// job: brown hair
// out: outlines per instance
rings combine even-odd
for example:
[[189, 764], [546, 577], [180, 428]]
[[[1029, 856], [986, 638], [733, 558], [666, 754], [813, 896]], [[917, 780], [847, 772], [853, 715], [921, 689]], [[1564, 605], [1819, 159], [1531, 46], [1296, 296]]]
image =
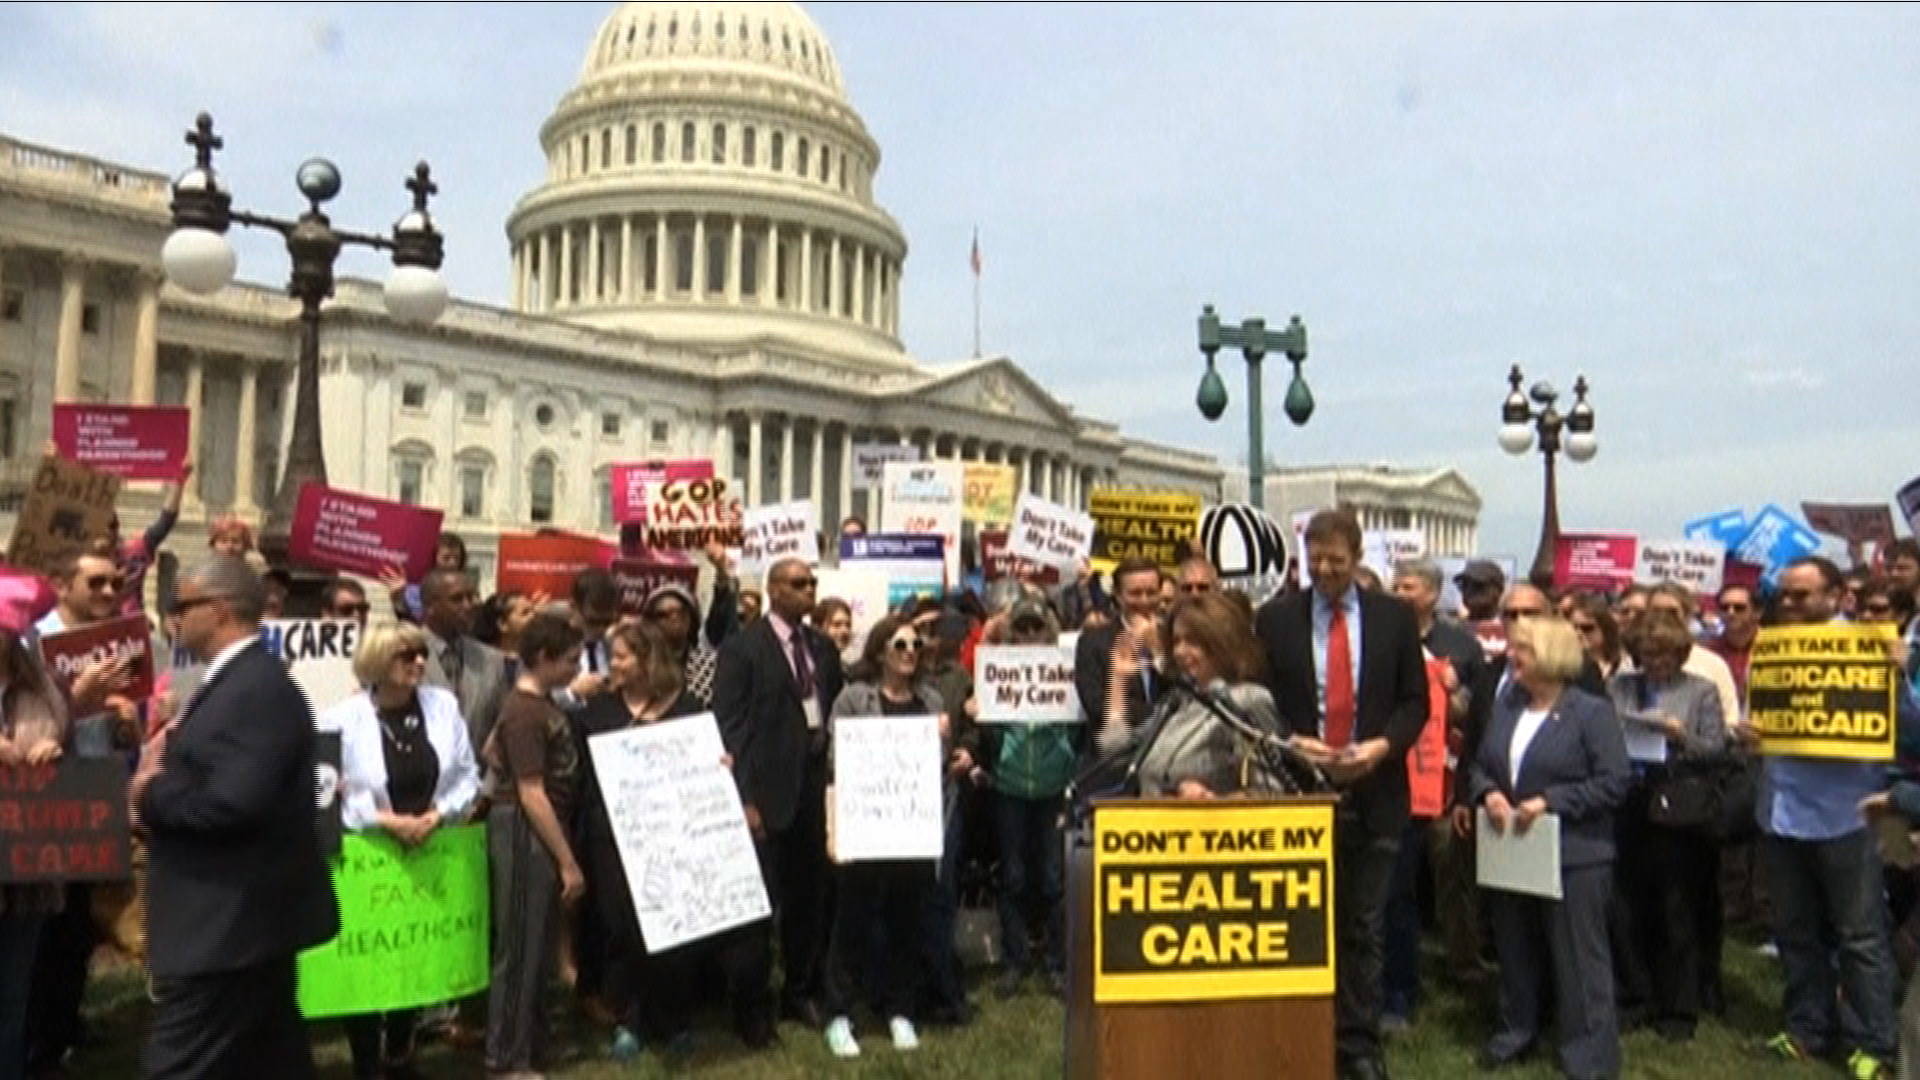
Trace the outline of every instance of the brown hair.
[[1679, 616], [1665, 610], [1649, 609], [1628, 630], [1625, 637], [1628, 650], [1642, 666], [1649, 651], [1656, 654], [1665, 653], [1675, 655], [1678, 660], [1684, 661], [1693, 647], [1693, 642], [1685, 623]]
[[884, 671], [884, 657], [894, 636], [903, 628], [914, 630], [921, 640], [922, 648], [920, 657], [924, 662], [928, 637], [920, 633], [909, 616], [892, 612], [877, 621], [868, 633], [860, 658], [847, 673], [848, 681], [867, 682], [879, 682]]
[[1351, 512], [1343, 510], [1323, 510], [1314, 514], [1308, 522], [1304, 535], [1304, 542], [1309, 545], [1318, 542], [1340, 541], [1346, 544], [1351, 553], [1357, 556], [1363, 549], [1363, 533], [1358, 521]]
[[255, 546], [252, 528], [236, 515], [227, 515], [218, 519], [209, 527], [208, 540], [210, 548], [215, 541], [227, 536], [236, 536], [241, 540], [243, 551], [253, 551]]
[[1264, 664], [1249, 623], [1241, 607], [1220, 593], [1203, 593], [1184, 596], [1175, 602], [1169, 620], [1172, 639], [1184, 638], [1201, 649], [1213, 662], [1221, 678], [1232, 684], [1260, 681], [1264, 675]]
[[1139, 574], [1153, 573], [1157, 585], [1162, 578], [1160, 566], [1154, 561], [1142, 557], [1134, 556], [1122, 560], [1113, 571], [1112, 580], [1116, 593], [1123, 588], [1122, 582], [1125, 578]]
[[810, 616], [811, 623], [815, 628], [823, 631], [836, 612], [846, 612], [851, 619], [852, 612], [848, 602], [837, 597], [825, 597], [817, 602]]
[[640, 666], [639, 683], [649, 702], [670, 705], [680, 694], [684, 686], [684, 674], [662, 632], [651, 624], [643, 621], [622, 621], [609, 630], [609, 639], [623, 644], [638, 659]]
[[1602, 650], [1608, 663], [1617, 662], [1621, 656], [1622, 644], [1620, 624], [1606, 598], [1589, 592], [1573, 593], [1573, 611], [1591, 619], [1600, 630], [1602, 642]]

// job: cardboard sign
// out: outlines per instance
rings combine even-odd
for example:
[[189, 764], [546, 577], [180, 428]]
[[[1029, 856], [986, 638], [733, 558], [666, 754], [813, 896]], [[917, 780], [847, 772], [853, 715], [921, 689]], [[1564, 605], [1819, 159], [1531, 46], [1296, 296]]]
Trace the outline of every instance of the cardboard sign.
[[122, 478], [78, 463], [47, 455], [42, 458], [22, 501], [8, 550], [8, 562], [50, 577], [55, 575], [64, 559], [86, 548], [91, 542], [108, 537]]
[[964, 467], [963, 520], [980, 525], [1009, 523], [1014, 520], [1018, 478], [1017, 470], [1011, 465], [981, 462], [967, 462]]
[[1202, 551], [1208, 560], [1219, 572], [1223, 582], [1232, 587], [1283, 575], [1287, 569], [1288, 551], [1285, 535], [1279, 524], [1262, 509], [1242, 502], [1208, 507], [1200, 519], [1198, 535]]
[[772, 910], [732, 772], [721, 762], [725, 752], [713, 714], [702, 714], [594, 735], [587, 742], [647, 952], [658, 953], [769, 917]]
[[515, 590], [530, 594], [544, 593], [552, 597], [569, 596], [575, 579], [583, 570], [609, 567], [617, 552], [612, 545], [593, 537], [554, 531], [535, 534], [503, 534], [499, 537], [496, 588], [501, 591]]
[[[1010, 549], [1010, 535], [1007, 529], [981, 529], [976, 535], [978, 554], [984, 582], [990, 583], [1010, 579], [1042, 585], [1057, 585], [1062, 579], [1061, 567], [1044, 566], [1031, 560], [1013, 555]], [[1077, 574], [1077, 566], [1071, 571]]]
[[1335, 980], [1333, 807], [1329, 805], [1234, 806], [1229, 800], [1173, 806], [1106, 802], [1094, 815], [1094, 1000], [1099, 1003], [1176, 1002], [1333, 995]]
[[1554, 582], [1557, 587], [1613, 592], [1631, 585], [1638, 565], [1638, 537], [1630, 533], [1562, 533], [1557, 537], [1554, 559]]
[[1762, 627], [1750, 654], [1748, 678], [1748, 719], [1762, 734], [1761, 753], [1870, 762], [1892, 762], [1895, 756], [1898, 671], [1890, 657], [1895, 632], [1887, 625], [1833, 623], [1813, 626]]
[[890, 463], [910, 463], [922, 460], [920, 447], [910, 444], [860, 442], [852, 445], [852, 487], [854, 491], [872, 491], [882, 488], [885, 466]]
[[796, 557], [811, 565], [819, 563], [819, 519], [817, 506], [809, 499], [780, 504], [756, 507], [744, 513], [738, 573], [743, 581], [758, 582], [779, 561]]
[[946, 580], [958, 582], [960, 575], [959, 552], [964, 474], [962, 463], [955, 461], [918, 463], [889, 462], [883, 469], [882, 531], [887, 533], [933, 535], [942, 538]]
[[35, 882], [119, 881], [131, 878], [127, 806], [128, 766], [122, 755], [97, 758], [69, 756], [45, 765], [0, 767], [0, 880], [0, 884]]
[[885, 572], [857, 564], [836, 568], [819, 568], [815, 570], [817, 600], [835, 598], [849, 604], [853, 634], [847, 653], [857, 657], [863, 650], [868, 632], [889, 611], [891, 598], [889, 577]]
[[648, 491], [650, 485], [668, 482], [707, 479], [714, 475], [713, 463], [706, 459], [683, 459], [679, 460], [656, 460], [638, 463], [620, 463], [609, 466], [609, 486], [614, 521], [619, 524], [646, 522]]
[[154, 684], [154, 665], [151, 649], [151, 634], [144, 615], [128, 615], [45, 636], [40, 641], [41, 652], [48, 672], [71, 706], [73, 682], [91, 665], [102, 660], [126, 657], [131, 660], [128, 685], [119, 693], [138, 703], [152, 697]]
[[487, 986], [489, 979], [489, 883], [485, 825], [439, 827], [417, 848], [405, 848], [382, 830], [346, 835], [331, 873], [342, 925], [337, 937], [299, 954], [297, 1000], [303, 1016], [312, 1019], [408, 1009], [461, 998]]
[[888, 609], [897, 609], [906, 602], [922, 594], [939, 598], [945, 591], [944, 542], [937, 536], [872, 533], [861, 536], [842, 536], [840, 543], [840, 561], [843, 569], [862, 568], [882, 573], [889, 581]]
[[1395, 569], [1401, 562], [1424, 557], [1426, 549], [1425, 533], [1418, 529], [1383, 529], [1363, 531], [1362, 565], [1372, 568], [1381, 578], [1383, 584], [1390, 587]]
[[1079, 697], [1074, 680], [1075, 654], [1056, 646], [982, 646], [975, 651], [975, 683], [980, 723], [1001, 722], [1033, 723], [1082, 721]]
[[1089, 557], [1092, 549], [1095, 525], [1092, 517], [1028, 493], [1021, 495], [1008, 537], [1008, 551], [1013, 557], [1076, 574], [1081, 562]]
[[1754, 516], [1745, 535], [1728, 550], [1737, 559], [1763, 568], [1763, 581], [1771, 584], [1780, 572], [1793, 561], [1817, 551], [1821, 543], [1819, 536], [1777, 506], [1769, 504]]
[[1814, 530], [1841, 538], [1851, 543], [1885, 545], [1897, 538], [1892, 513], [1885, 504], [1848, 504], [1801, 502], [1801, 509], [1808, 525]]
[[264, 621], [260, 637], [264, 648], [287, 664], [290, 676], [306, 697], [310, 707], [316, 715], [347, 699], [361, 689], [352, 663], [365, 631], [357, 619], [276, 619]]
[[1715, 540], [1720, 542], [1731, 552], [1748, 532], [1749, 523], [1745, 510], [1734, 508], [1689, 521], [1683, 527], [1683, 536], [1690, 540]]
[[1201, 508], [1201, 497], [1187, 493], [1098, 490], [1091, 493], [1088, 509], [1095, 523], [1092, 555], [1096, 559], [1118, 562], [1134, 557], [1146, 558], [1165, 570], [1175, 570], [1182, 547], [1192, 542], [1197, 535]]
[[56, 403], [53, 407], [53, 441], [61, 457], [128, 479], [177, 480], [188, 455], [190, 411], [186, 406], [150, 406]]
[[309, 482], [301, 487], [291, 529], [289, 559], [307, 566], [377, 577], [389, 567], [401, 567], [408, 581], [418, 582], [431, 570], [443, 516], [440, 510], [407, 505]]
[[[670, 480], [647, 485], [647, 517], [644, 526], [627, 525], [622, 531], [622, 546], [630, 553], [635, 550], [698, 552], [714, 539], [729, 549], [741, 547], [743, 537], [744, 509], [739, 486], [721, 477], [682, 481]], [[628, 544], [629, 532], [635, 536], [638, 544]]]
[[609, 567], [622, 595], [622, 610], [631, 612], [640, 610], [654, 590], [666, 584], [677, 584], [696, 594], [700, 567], [689, 561], [669, 561], [665, 552], [655, 555], [635, 559], [627, 558], [615, 559]]
[[829, 854], [838, 863], [887, 860], [938, 860], [943, 852], [944, 806], [941, 782], [942, 752], [936, 715], [913, 716], [843, 717], [834, 720], [832, 733], [834, 781], [829, 794]]
[[1639, 543], [1635, 580], [1644, 584], [1675, 583], [1686, 587], [1697, 596], [1712, 596], [1723, 586], [1726, 561], [1725, 547], [1716, 540], [1678, 540], [1656, 541], [1642, 539]]
[[1902, 515], [1908, 523], [1910, 534], [1920, 538], [1920, 477], [1916, 477], [1903, 486], [1897, 493], [1896, 500]]

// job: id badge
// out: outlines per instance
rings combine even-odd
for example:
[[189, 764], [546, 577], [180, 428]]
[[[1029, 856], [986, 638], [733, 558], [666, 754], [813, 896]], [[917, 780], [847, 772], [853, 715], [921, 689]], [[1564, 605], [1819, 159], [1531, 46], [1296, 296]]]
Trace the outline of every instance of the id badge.
[[822, 719], [820, 706], [817, 698], [809, 696], [803, 703], [803, 708], [805, 712], [807, 727], [810, 731], [817, 730], [821, 727]]

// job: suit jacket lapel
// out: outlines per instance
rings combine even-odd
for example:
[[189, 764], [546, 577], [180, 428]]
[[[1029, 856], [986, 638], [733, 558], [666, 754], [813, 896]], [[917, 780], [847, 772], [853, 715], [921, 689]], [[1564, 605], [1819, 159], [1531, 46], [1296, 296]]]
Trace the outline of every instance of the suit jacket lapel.
[[260, 647], [257, 637], [254, 642], [250, 643], [237, 652], [229, 661], [201, 683], [189, 700], [174, 725], [177, 728], [185, 723], [197, 710], [214, 689], [248, 658], [249, 652]]

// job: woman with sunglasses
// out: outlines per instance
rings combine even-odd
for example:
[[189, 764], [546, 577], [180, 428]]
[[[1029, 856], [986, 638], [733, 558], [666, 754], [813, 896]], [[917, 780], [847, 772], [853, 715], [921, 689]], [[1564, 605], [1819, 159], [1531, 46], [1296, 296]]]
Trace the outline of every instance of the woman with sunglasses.
[[1625, 650], [1622, 639], [1622, 628], [1606, 598], [1595, 594], [1582, 592], [1570, 595], [1565, 618], [1579, 636], [1585, 653], [1597, 668], [1602, 679], [1608, 681], [1616, 675], [1634, 670], [1634, 662]]
[[[894, 1048], [905, 1052], [918, 1048], [917, 1033], [909, 1017], [918, 991], [919, 973], [933, 970], [940, 958], [927, 953], [927, 938], [920, 931], [936, 885], [933, 860], [852, 862], [835, 868], [835, 910], [825, 991], [829, 1020], [824, 1037], [836, 1058], [856, 1058], [860, 1051], [851, 1026], [850, 1007], [855, 1000], [875, 1000], [887, 1016]], [[844, 718], [942, 716], [945, 708], [937, 687], [920, 676], [922, 640], [909, 618], [896, 614], [881, 619], [869, 633], [860, 661], [848, 673], [848, 681], [831, 708], [828, 722], [830, 754], [833, 724]], [[864, 987], [862, 977], [870, 973], [879, 985]]]
[[[345, 828], [388, 833], [404, 850], [420, 846], [440, 825], [462, 823], [479, 791], [479, 771], [459, 705], [451, 691], [423, 684], [428, 650], [422, 630], [410, 624], [383, 623], [368, 628], [352, 663], [356, 679], [366, 688], [322, 714], [317, 727], [340, 732], [342, 759], [341, 792], [342, 819]], [[404, 1075], [411, 1067], [417, 1009], [345, 1018], [355, 1078]]]
[[[648, 595], [641, 609], [643, 620], [661, 632], [665, 644], [682, 672], [686, 689], [705, 706], [711, 702], [713, 680], [718, 661], [718, 648], [708, 643], [709, 632], [703, 632], [700, 606], [693, 592], [681, 585], [666, 582], [654, 588]], [[716, 595], [716, 603], [735, 604], [733, 598]]]

